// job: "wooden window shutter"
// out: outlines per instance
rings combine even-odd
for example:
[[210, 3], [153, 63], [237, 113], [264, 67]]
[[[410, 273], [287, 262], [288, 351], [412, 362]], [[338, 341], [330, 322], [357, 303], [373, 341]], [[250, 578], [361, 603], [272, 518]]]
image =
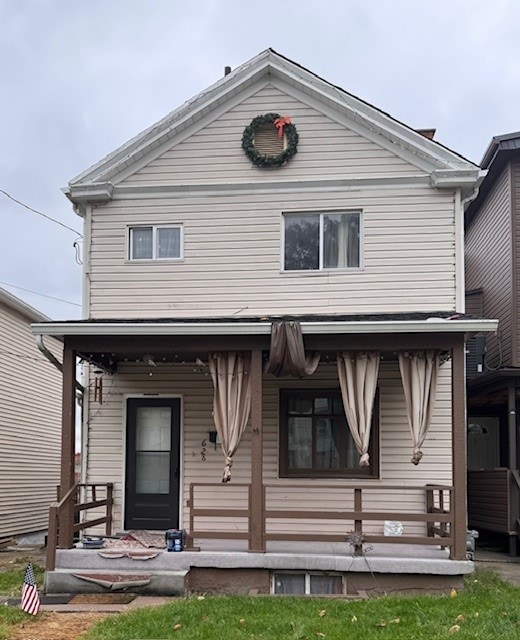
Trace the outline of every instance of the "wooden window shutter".
[[269, 123], [259, 127], [255, 132], [254, 143], [255, 149], [261, 154], [269, 156], [275, 156], [281, 154], [285, 148], [285, 135], [279, 138], [277, 129], [273, 124]]

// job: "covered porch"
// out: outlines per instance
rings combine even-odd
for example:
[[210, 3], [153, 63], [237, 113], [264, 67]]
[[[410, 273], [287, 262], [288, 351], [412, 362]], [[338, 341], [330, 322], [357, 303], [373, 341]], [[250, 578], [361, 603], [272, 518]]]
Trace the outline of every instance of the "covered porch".
[[[241, 571], [260, 568], [272, 574], [278, 562], [287, 571], [330, 571], [334, 565], [340, 573], [374, 571], [388, 570], [389, 574], [460, 576], [472, 568], [466, 560], [466, 436], [464, 362], [465, 334], [495, 329], [495, 322], [482, 320], [415, 317], [400, 317], [311, 319], [299, 318], [307, 353], [320, 353], [321, 363], [317, 374], [304, 380], [275, 378], [264, 371], [271, 345], [271, 328], [276, 319], [138, 322], [114, 322], [100, 321], [40, 324], [34, 327], [35, 334], [64, 337], [61, 501], [53, 510], [55, 537], [50, 536], [47, 572], [63, 572], [81, 552], [73, 548], [75, 533], [99, 535], [125, 532], [125, 475], [124, 424], [113, 431], [122, 435], [119, 457], [113, 456], [114, 471], [101, 478], [100, 465], [90, 467], [87, 459], [82, 491], [74, 482], [75, 378], [77, 357], [104, 372], [105, 404], [94, 404], [101, 390], [91, 372], [86, 386], [90, 391], [84, 426], [90, 434], [85, 454], [94, 458], [102, 436], [107, 426], [94, 431], [94, 418], [106, 414], [105, 424], [124, 423], [126, 399], [137, 392], [146, 397], [181, 388], [176, 381], [197, 377], [190, 392], [182, 394], [182, 417], [180, 446], [178, 527], [186, 531], [186, 548], [183, 554], [165, 554], [165, 563], [188, 563], [199, 571], [218, 568], [218, 554]], [[345, 477], [299, 477], [280, 473], [279, 397], [284, 389], [328, 389], [339, 386], [334, 365], [337, 353], [361, 350], [382, 353], [380, 431], [375, 435], [374, 474]], [[223, 484], [214, 469], [225, 465], [218, 443], [211, 443], [206, 394], [211, 382], [199, 369], [211, 352], [246, 352], [250, 357], [251, 403], [247, 429], [233, 465], [231, 482]], [[398, 375], [398, 353], [418, 350], [443, 351], [450, 359], [444, 366], [442, 396], [432, 436], [434, 444], [419, 466], [410, 465], [412, 442], [403, 450], [402, 440], [407, 431]], [[388, 522], [403, 525], [398, 535], [390, 538], [384, 527]], [[98, 554], [82, 550], [82, 562], [99, 563]], [[113, 479], [113, 495], [101, 493]], [[88, 492], [96, 485], [95, 499]], [[111, 407], [119, 409], [110, 419]]]

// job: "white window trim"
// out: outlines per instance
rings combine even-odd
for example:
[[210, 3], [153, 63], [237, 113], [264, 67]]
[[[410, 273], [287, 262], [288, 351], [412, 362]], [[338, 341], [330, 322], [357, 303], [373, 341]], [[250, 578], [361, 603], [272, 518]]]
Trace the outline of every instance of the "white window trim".
[[[341, 578], [342, 588], [341, 596], [346, 594], [346, 575], [340, 572], [328, 571], [313, 571], [282, 570], [278, 571], [273, 571], [271, 574], [271, 595], [281, 595], [276, 593], [276, 575], [304, 575], [304, 595], [307, 596], [312, 595], [315, 597], [320, 597], [320, 595], [326, 596], [328, 594], [311, 594], [311, 576], [338, 576]], [[291, 597], [298, 597], [296, 594]]]
[[[281, 227], [280, 266], [280, 273], [286, 275], [294, 274], [299, 276], [304, 275], [314, 275], [336, 273], [346, 273], [359, 272], [364, 270], [364, 220], [363, 209], [356, 209], [324, 210], [286, 211], [282, 212], [280, 222]], [[355, 267], [327, 268], [323, 268], [323, 216], [327, 214], [352, 214], [355, 213], [359, 214], [359, 266]], [[320, 243], [319, 250], [319, 269], [285, 269], [285, 215], [319, 215], [319, 239]]]
[[[127, 252], [126, 250], [127, 261], [134, 263], [153, 262], [168, 262], [172, 261], [177, 262], [184, 259], [184, 228], [182, 224], [178, 223], [174, 223], [172, 224], [146, 224], [128, 225], [126, 234], [127, 242]], [[160, 258], [156, 256], [157, 246], [157, 229], [179, 229], [180, 233], [180, 253], [179, 257], [172, 257]], [[152, 230], [152, 258], [134, 258], [132, 255], [132, 230], [137, 229], [145, 229], [150, 227]]]

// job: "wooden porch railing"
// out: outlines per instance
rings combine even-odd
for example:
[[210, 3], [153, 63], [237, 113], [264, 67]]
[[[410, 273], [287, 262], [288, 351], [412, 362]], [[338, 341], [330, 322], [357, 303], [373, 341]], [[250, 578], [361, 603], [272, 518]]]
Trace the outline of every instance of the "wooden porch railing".
[[[50, 506], [46, 556], [46, 570], [51, 571], [55, 569], [56, 552], [57, 548], [67, 549], [73, 547], [74, 534], [82, 530], [105, 523], [105, 535], [112, 535], [113, 491], [113, 483], [99, 484], [77, 483], [60, 499], [58, 489], [58, 502]], [[75, 515], [81, 512], [106, 506], [106, 515], [90, 520], [76, 522]], [[104, 497], [99, 497], [100, 490], [104, 493]]]
[[[363, 535], [363, 540], [368, 543], [387, 543], [429, 545], [436, 545], [449, 548], [452, 556], [454, 541], [451, 533], [454, 529], [452, 503], [453, 487], [440, 485], [406, 486], [359, 485], [355, 487], [342, 488], [337, 485], [320, 485], [319, 489], [324, 491], [333, 490], [353, 494], [353, 509], [330, 510], [266, 509], [266, 497], [270, 489], [316, 491], [316, 485], [264, 485], [262, 517], [263, 539], [267, 541], [312, 541], [345, 542], [347, 533], [278, 533], [266, 531], [266, 520], [286, 519], [343, 521], [353, 523], [355, 533]], [[250, 504], [251, 486], [247, 484], [233, 484], [232, 489], [247, 488], [247, 508], [230, 509], [198, 507], [196, 503], [196, 495], [199, 490], [206, 492], [206, 501], [210, 490], [222, 492], [227, 486], [208, 483], [191, 483], [188, 504], [190, 511], [187, 545], [193, 547], [193, 539], [240, 539], [249, 541], [251, 551], [261, 551], [265, 549], [251, 549], [252, 514]], [[419, 512], [363, 510], [363, 498], [371, 492], [384, 492], [395, 493], [418, 492], [424, 495], [424, 510]], [[367, 534], [364, 530], [365, 523], [380, 522], [382, 526], [386, 520], [417, 523], [426, 523], [426, 535], [385, 536], [381, 534]], [[248, 529], [241, 531], [219, 530], [218, 526], [205, 529], [197, 528], [196, 519], [200, 517], [220, 519], [225, 518], [243, 518], [248, 520]]]

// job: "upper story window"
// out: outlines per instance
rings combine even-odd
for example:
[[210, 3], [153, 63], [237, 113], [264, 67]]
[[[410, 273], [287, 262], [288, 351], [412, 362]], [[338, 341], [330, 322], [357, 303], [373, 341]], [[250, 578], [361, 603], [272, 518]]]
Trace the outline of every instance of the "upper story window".
[[360, 261], [361, 211], [352, 212], [329, 212], [284, 214], [284, 270], [288, 271], [297, 270], [316, 270], [360, 268]]
[[164, 226], [140, 226], [130, 227], [129, 232], [129, 256], [130, 260], [169, 260], [182, 258], [182, 229], [181, 225], [174, 225]]

